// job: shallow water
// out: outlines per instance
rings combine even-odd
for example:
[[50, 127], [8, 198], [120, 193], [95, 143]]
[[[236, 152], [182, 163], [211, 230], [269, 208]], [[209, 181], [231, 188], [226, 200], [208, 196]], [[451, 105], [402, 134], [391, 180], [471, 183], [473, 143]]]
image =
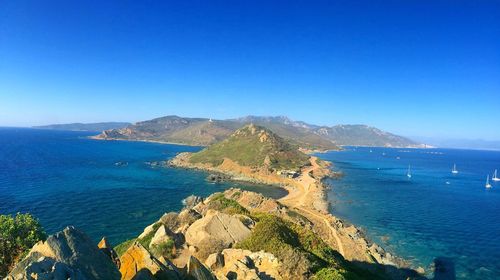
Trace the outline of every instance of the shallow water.
[[37, 216], [48, 233], [54, 233], [69, 225], [73, 225], [83, 230], [97, 241], [103, 236], [107, 236], [114, 244], [136, 236], [148, 225], [160, 218], [163, 213], [182, 209], [182, 199], [192, 194], [203, 196], [232, 187], [238, 187], [259, 192], [272, 197], [280, 197], [286, 194], [284, 190], [274, 187], [242, 183], [228, 182], [213, 184], [205, 181], [207, 174], [203, 172], [172, 168], [153, 168], [146, 162], [170, 159], [179, 152], [196, 151], [201, 147], [195, 147], [141, 142], [89, 140], [85, 137], [97, 133], [6, 128], [0, 128], [0, 214], [9, 214], [19, 212], [29, 212]]
[[[333, 187], [329, 193], [333, 213], [365, 229], [369, 238], [399, 255], [412, 261], [415, 266], [423, 266], [431, 277], [435, 259], [447, 259], [448, 267], [458, 279], [500, 279], [500, 182], [492, 183], [493, 189], [485, 189], [486, 174], [492, 174], [495, 168], [500, 170], [500, 152], [441, 149], [421, 150], [417, 149], [357, 148], [350, 147], [346, 151], [318, 154], [321, 158], [334, 161], [334, 169], [341, 171], [346, 175], [339, 180], [328, 179]], [[459, 174], [454, 175], [450, 172], [456, 162]], [[406, 176], [407, 170], [411, 163], [412, 175], [411, 180]]]

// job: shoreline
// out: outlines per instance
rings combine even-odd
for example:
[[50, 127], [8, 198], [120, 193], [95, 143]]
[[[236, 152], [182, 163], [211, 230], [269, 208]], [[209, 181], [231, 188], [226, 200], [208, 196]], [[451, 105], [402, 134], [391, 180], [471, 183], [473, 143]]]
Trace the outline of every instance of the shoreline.
[[302, 215], [312, 222], [314, 230], [323, 237], [324, 241], [338, 251], [346, 260], [373, 263], [387, 266], [391, 266], [395, 269], [413, 269], [422, 275], [426, 272], [422, 267], [412, 268], [410, 262], [385, 251], [382, 247], [371, 241], [361, 229], [350, 223], [338, 218], [331, 213], [327, 196], [327, 186], [323, 183], [323, 179], [335, 176], [334, 172], [330, 169], [331, 163], [314, 156], [310, 157], [311, 165], [302, 168], [300, 176], [296, 178], [286, 178], [271, 174], [264, 174], [248, 172], [248, 168], [242, 167], [227, 159], [218, 167], [214, 167], [201, 164], [191, 164], [188, 160], [191, 153], [181, 153], [167, 162], [169, 166], [213, 172], [218, 172], [230, 176], [230, 180], [251, 182], [282, 187], [289, 193], [277, 201]]

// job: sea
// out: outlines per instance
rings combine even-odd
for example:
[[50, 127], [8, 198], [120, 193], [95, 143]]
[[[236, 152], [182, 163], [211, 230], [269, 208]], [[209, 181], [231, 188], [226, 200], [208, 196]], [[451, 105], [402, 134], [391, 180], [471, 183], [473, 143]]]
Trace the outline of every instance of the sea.
[[[413, 149], [346, 147], [343, 151], [318, 154], [322, 159], [333, 161], [333, 169], [343, 175], [338, 179], [327, 179], [326, 182], [330, 187], [328, 194], [333, 214], [361, 228], [369, 238], [389, 251], [410, 261], [414, 267], [423, 267], [430, 278], [441, 279], [434, 271], [435, 266], [448, 279], [500, 279], [500, 182], [491, 181], [492, 174], [496, 168], [500, 171], [500, 151], [490, 151], [447, 149]], [[485, 188], [487, 175], [489, 175], [492, 188]], [[458, 171], [457, 175], [451, 173], [454, 163]], [[411, 177], [407, 177], [409, 168]]]
[[235, 187], [262, 193], [267, 196], [279, 198], [288, 193], [280, 188], [247, 183], [226, 182], [214, 184], [206, 181], [207, 173], [203, 172], [176, 168], [154, 167], [151, 162], [168, 160], [180, 152], [195, 152], [202, 148], [198, 147], [143, 142], [91, 140], [87, 138], [99, 132], [84, 132], [43, 130], [20, 128], [0, 128], [0, 214], [30, 213], [37, 217], [48, 234], [54, 233], [72, 225], [84, 231], [97, 243], [104, 235], [115, 245], [139, 235], [146, 226], [156, 221], [166, 212], [182, 210], [182, 200], [190, 195], [195, 195], [205, 197], [215, 192]]
[[[500, 182], [491, 181], [492, 189], [485, 189], [486, 176], [500, 167], [500, 152], [445, 149], [405, 149], [347, 147], [342, 151], [317, 154], [323, 159], [333, 162], [333, 169], [344, 175], [337, 179], [325, 179], [329, 187], [328, 197], [333, 214], [361, 228], [368, 238], [392, 253], [409, 260], [414, 267], [423, 267], [430, 279], [434, 277], [434, 268], [438, 262], [439, 271], [446, 270], [447, 279], [500, 279]], [[212, 193], [234, 187], [255, 191], [277, 198], [287, 194], [281, 188], [246, 183], [226, 182], [214, 184], [206, 181], [207, 172], [152, 166], [150, 162], [168, 160], [180, 152], [195, 152], [203, 147], [124, 141], [100, 141], [87, 138], [98, 132], [85, 132], [42, 130], [22, 128], [0, 128], [0, 214], [30, 213], [38, 218], [49, 235], [71, 225], [83, 230], [96, 242], [105, 235], [115, 245], [140, 234], [145, 227], [157, 220], [165, 213], [182, 209], [182, 200], [189, 195], [207, 196]], [[450, 173], [454, 163], [459, 174]], [[410, 166], [411, 179], [406, 175]]]

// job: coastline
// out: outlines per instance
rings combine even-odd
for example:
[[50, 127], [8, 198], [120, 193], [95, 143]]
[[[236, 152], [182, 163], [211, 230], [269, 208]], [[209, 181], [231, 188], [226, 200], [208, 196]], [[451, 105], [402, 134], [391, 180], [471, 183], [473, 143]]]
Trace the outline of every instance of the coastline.
[[183, 143], [175, 142], [171, 142], [155, 140], [139, 139], [131, 139], [111, 138], [102, 138], [98, 136], [100, 135], [94, 135], [92, 136], [88, 136], [86, 137], [87, 139], [103, 141], [120, 141], [141, 142], [154, 143], [161, 144], [178, 145], [183, 146], [200, 147], [204, 147], [206, 146], [200, 145]]
[[405, 269], [415, 270], [421, 275], [425, 273], [424, 268], [411, 268], [409, 262], [386, 251], [381, 247], [367, 238], [363, 232], [357, 227], [334, 216], [329, 210], [329, 203], [327, 199], [327, 187], [323, 182], [324, 178], [335, 176], [330, 167], [331, 163], [311, 155], [310, 159], [311, 165], [303, 168], [298, 178], [286, 178], [267, 172], [254, 172], [250, 168], [241, 166], [226, 158], [220, 166], [214, 167], [203, 164], [191, 164], [188, 159], [191, 153], [180, 153], [174, 158], [168, 161], [169, 166], [221, 173], [230, 176], [231, 180], [252, 182], [270, 185], [277, 185], [288, 191], [287, 195], [277, 200], [282, 204], [297, 212], [312, 222], [314, 231], [323, 236], [324, 240], [341, 254], [347, 260], [362, 263], [373, 263], [382, 265], [390, 270]]

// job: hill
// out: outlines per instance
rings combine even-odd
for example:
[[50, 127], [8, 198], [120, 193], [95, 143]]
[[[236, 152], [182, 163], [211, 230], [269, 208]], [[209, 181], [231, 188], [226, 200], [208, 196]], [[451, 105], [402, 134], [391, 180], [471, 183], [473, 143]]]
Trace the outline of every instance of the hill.
[[281, 137], [303, 148], [318, 150], [328, 150], [337, 149], [343, 145], [380, 146], [391, 147], [418, 147], [419, 144], [411, 140], [371, 127], [363, 125], [339, 125], [330, 127], [314, 125], [299, 121], [294, 121], [282, 116], [272, 117], [249, 116], [241, 118], [224, 120], [214, 120], [203, 118], [185, 118], [177, 116], [167, 116], [137, 123], [124, 128], [107, 130], [94, 138], [101, 139], [114, 139], [137, 140], [155, 141], [194, 145], [209, 145], [225, 139], [240, 127], [251, 123], [268, 128]]
[[43, 129], [59, 130], [82, 131], [102, 131], [107, 130], [118, 129], [126, 127], [130, 125], [130, 123], [124, 122], [103, 122], [101, 123], [79, 123], [59, 124], [55, 124], [40, 126], [35, 126], [32, 128]]
[[199, 152], [192, 154], [189, 161], [195, 164], [200, 163], [214, 166], [218, 166], [227, 158], [237, 163], [242, 166], [257, 167], [264, 167], [275, 170], [284, 169], [298, 170], [308, 163], [308, 156], [298, 150], [298, 147], [290, 143], [266, 128], [252, 124], [239, 129], [226, 139], [210, 146]]

